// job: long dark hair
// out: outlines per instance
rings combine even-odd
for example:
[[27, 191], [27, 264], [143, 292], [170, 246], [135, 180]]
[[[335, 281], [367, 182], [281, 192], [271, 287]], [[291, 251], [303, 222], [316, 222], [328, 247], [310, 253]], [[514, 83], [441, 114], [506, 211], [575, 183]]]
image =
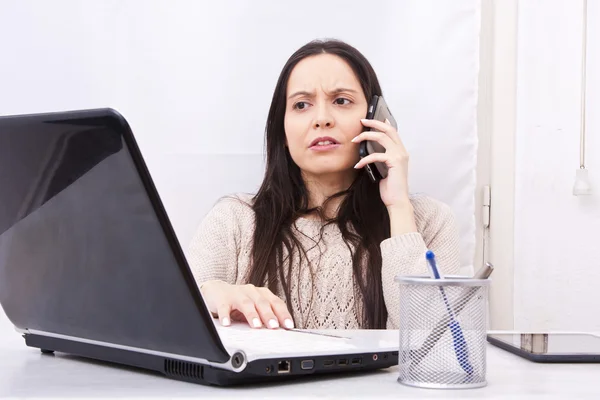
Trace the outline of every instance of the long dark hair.
[[382, 291], [380, 242], [390, 236], [389, 216], [380, 196], [378, 186], [372, 183], [362, 169], [349, 188], [328, 198], [326, 202], [343, 196], [337, 216], [326, 220], [323, 214], [326, 204], [316, 209], [308, 209], [308, 193], [299, 168], [294, 162], [285, 144], [284, 120], [286, 105], [286, 89], [290, 73], [299, 61], [309, 56], [326, 53], [338, 56], [347, 62], [357, 76], [367, 100], [382, 93], [376, 74], [367, 59], [356, 48], [337, 40], [319, 40], [310, 42], [296, 51], [285, 64], [276, 85], [266, 124], [266, 172], [261, 186], [254, 199], [253, 206], [256, 224], [254, 233], [248, 281], [257, 286], [267, 285], [270, 290], [277, 294], [279, 285], [283, 288], [285, 299], [290, 309], [291, 280], [299, 277], [291, 275], [294, 255], [308, 262], [306, 251], [292, 232], [292, 224], [300, 217], [315, 211], [329, 224], [337, 224], [344, 240], [352, 255], [356, 305], [362, 303], [362, 313], [358, 314], [362, 328], [377, 329], [386, 327], [387, 314]]

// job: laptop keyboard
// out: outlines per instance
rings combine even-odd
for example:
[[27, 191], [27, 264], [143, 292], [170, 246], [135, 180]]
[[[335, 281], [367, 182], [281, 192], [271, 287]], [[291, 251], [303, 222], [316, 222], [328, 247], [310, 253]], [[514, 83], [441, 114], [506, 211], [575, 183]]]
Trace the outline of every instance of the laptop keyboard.
[[264, 328], [260, 329], [245, 328], [241, 326], [222, 327], [217, 325], [218, 332], [225, 347], [232, 349], [246, 349], [265, 354], [274, 354], [290, 352], [314, 352], [329, 351], [334, 352], [344, 350], [352, 350], [358, 348], [351, 343], [349, 338], [326, 336], [314, 333], [293, 331], [289, 331], [282, 329], [273, 330]]

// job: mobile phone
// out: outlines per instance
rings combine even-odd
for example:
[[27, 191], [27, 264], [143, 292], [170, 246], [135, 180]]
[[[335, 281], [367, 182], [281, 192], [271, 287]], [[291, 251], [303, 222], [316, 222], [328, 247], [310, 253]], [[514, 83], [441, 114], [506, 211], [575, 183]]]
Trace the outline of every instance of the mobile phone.
[[[397, 124], [388, 107], [387, 104], [382, 96], [374, 95], [369, 104], [366, 118], [377, 120], [384, 122], [387, 118], [396, 130], [397, 128]], [[374, 163], [370, 163], [365, 166], [365, 170], [372, 181], [376, 183], [387, 177], [388, 169], [385, 163], [376, 162]], [[381, 153], [385, 153], [385, 148], [377, 142], [373, 141], [364, 141], [360, 143], [359, 150], [359, 154], [361, 158], [364, 158], [371, 154], [379, 152]], [[369, 127], [368, 131], [375, 131], [377, 130]]]

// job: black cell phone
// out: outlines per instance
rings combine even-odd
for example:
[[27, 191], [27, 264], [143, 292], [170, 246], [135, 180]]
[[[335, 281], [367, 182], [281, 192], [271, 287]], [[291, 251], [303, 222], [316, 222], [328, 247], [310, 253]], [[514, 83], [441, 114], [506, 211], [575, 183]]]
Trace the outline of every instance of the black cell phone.
[[[382, 96], [374, 95], [369, 104], [366, 119], [372, 119], [384, 122], [387, 118], [396, 130], [397, 128], [397, 124], [388, 107], [387, 104]], [[376, 162], [374, 163], [370, 163], [365, 166], [365, 170], [372, 181], [376, 183], [387, 177], [388, 169], [385, 163]], [[359, 154], [361, 158], [364, 158], [371, 154], [379, 152], [384, 154], [385, 148], [377, 142], [373, 141], [364, 141], [360, 143], [359, 150]], [[377, 131], [374, 129], [368, 128], [369, 131]]]
[[592, 334], [574, 333], [528, 333], [499, 332], [495, 333], [488, 333], [487, 338], [489, 343], [502, 349], [534, 362], [547, 363], [600, 363], [600, 337]]

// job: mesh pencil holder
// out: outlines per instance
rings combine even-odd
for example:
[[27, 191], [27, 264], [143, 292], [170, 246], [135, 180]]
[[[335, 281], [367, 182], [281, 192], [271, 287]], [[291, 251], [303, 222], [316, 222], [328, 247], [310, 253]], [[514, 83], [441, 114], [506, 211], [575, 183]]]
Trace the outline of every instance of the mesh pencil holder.
[[406, 385], [429, 388], [448, 389], [461, 389], [486, 386], [486, 346], [488, 293], [490, 280], [486, 279], [457, 278], [449, 277], [439, 280], [426, 277], [400, 276], [395, 279], [400, 286], [399, 369], [398, 382]]

